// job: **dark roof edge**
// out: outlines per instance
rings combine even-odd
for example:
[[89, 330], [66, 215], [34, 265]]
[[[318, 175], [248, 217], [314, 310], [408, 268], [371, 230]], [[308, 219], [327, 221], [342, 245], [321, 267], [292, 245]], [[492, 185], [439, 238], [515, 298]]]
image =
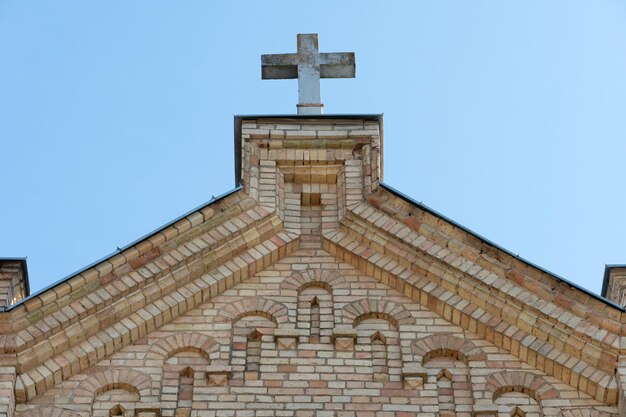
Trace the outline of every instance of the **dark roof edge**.
[[25, 294], [27, 298], [30, 294], [30, 287], [28, 274], [27, 261], [27, 257], [0, 257], [0, 263], [7, 261], [20, 262], [22, 265], [24, 285], [25, 287]]
[[606, 264], [605, 267], [601, 292], [601, 296], [605, 297], [608, 290], [608, 284], [610, 273], [611, 270], [615, 268], [626, 268], [626, 264]]
[[[510, 256], [517, 259], [538, 270], [551, 276], [557, 280], [566, 284], [584, 293], [594, 299], [620, 311], [625, 313], [625, 308], [602, 296], [596, 294], [564, 278], [517, 255], [473, 231], [449, 218], [433, 209], [423, 204], [418, 202], [387, 184], [381, 183], [380, 185], [386, 190], [396, 196], [421, 209], [445, 221], [471, 235], [479, 239], [483, 242], [499, 250], [504, 252]], [[605, 271], [605, 282], [607, 275]]]
[[264, 119], [365, 119], [378, 120], [383, 117], [383, 113], [376, 113], [372, 114], [309, 114], [305, 115], [295, 114], [276, 114], [238, 115], [233, 115], [237, 119], [245, 120]]
[[105, 256], [51, 284], [26, 297], [18, 302], [4, 308], [0, 308], [0, 312], [4, 311], [8, 312], [21, 305], [27, 301], [40, 295], [64, 283], [70, 279], [88, 270], [122, 252], [151, 237], [192, 214], [224, 199], [234, 194], [243, 188], [238, 186], [232, 190], [222, 194], [215, 198], [195, 208], [157, 228], [136, 240], [122, 247], [118, 250], [110, 254]]
[[[241, 186], [241, 125], [243, 120], [270, 119], [354, 119], [364, 119], [377, 121], [382, 124], [384, 114], [332, 114], [310, 115], [286, 114], [288, 115], [234, 115], [234, 131], [235, 179], [235, 183], [237, 187]], [[381, 129], [381, 141], [382, 139], [382, 127]]]

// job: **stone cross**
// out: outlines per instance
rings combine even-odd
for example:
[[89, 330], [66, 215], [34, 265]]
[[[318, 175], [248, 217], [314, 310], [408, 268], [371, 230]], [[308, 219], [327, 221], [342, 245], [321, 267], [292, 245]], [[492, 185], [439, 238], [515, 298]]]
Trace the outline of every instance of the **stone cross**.
[[333, 53], [319, 53], [317, 34], [297, 34], [297, 53], [262, 55], [262, 79], [291, 79], [298, 78], [299, 103], [297, 104], [298, 114], [322, 114], [323, 105], [321, 101], [320, 86], [320, 78], [355, 78], [355, 56], [353, 52]]

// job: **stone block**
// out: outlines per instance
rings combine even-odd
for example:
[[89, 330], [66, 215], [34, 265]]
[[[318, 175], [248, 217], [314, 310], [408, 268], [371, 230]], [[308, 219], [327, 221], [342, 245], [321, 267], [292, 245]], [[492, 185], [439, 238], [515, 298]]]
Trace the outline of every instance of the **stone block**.
[[403, 385], [405, 389], [418, 389], [422, 388], [428, 379], [427, 370], [420, 366], [415, 366], [407, 365], [402, 370], [402, 377]]
[[499, 415], [498, 411], [497, 406], [489, 404], [475, 404], [472, 414], [473, 417], [498, 417]]
[[222, 387], [227, 386], [232, 373], [232, 367], [228, 365], [208, 365], [206, 368], [206, 375], [209, 386], [214, 387]]
[[142, 407], [140, 408], [136, 408], [134, 413], [135, 417], [160, 417], [161, 415], [159, 408], [153, 407]]
[[357, 335], [356, 329], [334, 329], [333, 332], [332, 337], [334, 345], [336, 351], [354, 351]]
[[292, 350], [296, 349], [297, 345], [297, 341], [298, 339], [294, 337], [290, 337], [283, 336], [279, 337], [276, 337], [275, 341], [277, 349], [280, 350]]
[[208, 386], [215, 387], [224, 387], [228, 385], [229, 374], [220, 373], [216, 373], [214, 374], [209, 374], [208, 377]]

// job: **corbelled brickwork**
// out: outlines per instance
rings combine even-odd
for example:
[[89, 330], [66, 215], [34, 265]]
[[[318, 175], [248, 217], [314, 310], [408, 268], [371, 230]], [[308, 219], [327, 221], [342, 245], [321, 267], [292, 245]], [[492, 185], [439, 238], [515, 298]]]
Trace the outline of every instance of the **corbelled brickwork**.
[[[451, 414], [470, 416], [474, 413], [510, 412], [515, 405], [530, 414], [557, 415], [562, 409], [603, 407], [602, 403], [555, 378], [538, 371], [504, 350], [449, 322], [386, 285], [342, 262], [321, 248], [310, 247], [298, 250], [270, 267], [161, 327], [45, 393], [37, 402], [90, 415], [116, 406], [118, 401], [127, 410], [159, 410], [162, 416], [186, 415], [185, 411], [197, 410], [195, 415], [368, 416], [434, 416], [445, 410]], [[320, 299], [319, 316], [312, 315], [310, 300]], [[319, 340], [311, 340], [318, 332], [325, 329]]]
[[242, 121], [242, 154], [243, 158], [241, 178], [251, 196], [263, 205], [276, 210], [286, 229], [303, 234], [319, 234], [322, 228], [336, 228], [346, 212], [346, 207], [362, 201], [365, 196], [377, 188], [380, 180], [382, 148], [379, 121], [363, 119], [279, 119], [266, 118]]
[[0, 308], [4, 308], [21, 300], [26, 296], [28, 291], [27, 286], [27, 279], [25, 276], [25, 260], [13, 259], [4, 259], [0, 258]]
[[241, 187], [73, 278], [0, 312], [0, 416], [96, 416], [179, 417], [186, 416], [385, 417], [392, 416], [471, 417], [483, 415], [493, 417], [611, 417], [623, 409], [622, 340], [625, 334], [623, 310], [541, 271], [381, 185], [382, 159], [382, 123], [378, 117], [320, 118], [240, 118]]

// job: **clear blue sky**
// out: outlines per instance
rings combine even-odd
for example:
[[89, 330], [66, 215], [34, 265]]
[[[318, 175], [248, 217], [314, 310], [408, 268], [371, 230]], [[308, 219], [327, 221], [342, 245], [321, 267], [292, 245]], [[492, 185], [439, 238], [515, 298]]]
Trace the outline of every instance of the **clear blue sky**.
[[626, 263], [626, 2], [618, 1], [335, 2], [83, 1], [0, 1], [0, 9], [0, 256], [28, 256], [32, 290], [44, 287], [128, 243], [211, 198], [233, 188], [233, 114], [294, 114], [297, 97], [296, 81], [261, 81], [260, 54], [295, 52], [297, 33], [319, 32], [322, 52], [356, 51], [357, 79], [322, 81], [322, 93], [326, 113], [385, 113], [385, 182], [512, 251], [594, 292], [599, 292], [605, 263]]

